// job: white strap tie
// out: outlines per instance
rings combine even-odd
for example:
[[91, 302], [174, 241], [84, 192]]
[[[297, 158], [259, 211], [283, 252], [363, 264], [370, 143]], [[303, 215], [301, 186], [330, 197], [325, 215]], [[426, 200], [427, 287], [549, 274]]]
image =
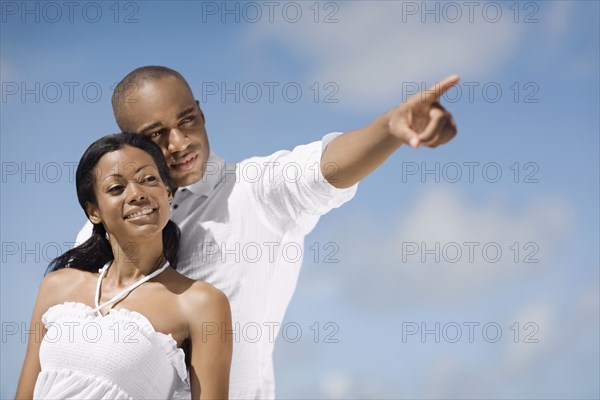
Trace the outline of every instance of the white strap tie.
[[95, 298], [95, 302], [96, 308], [90, 312], [102, 316], [101, 309], [107, 306], [115, 303], [123, 298], [129, 293], [136, 288], [147, 281], [153, 278], [165, 270], [171, 264], [167, 261], [164, 266], [156, 270], [150, 274], [142, 278], [125, 289], [109, 300], [100, 305], [99, 305], [101, 282], [112, 262], [111, 260], [105, 264], [103, 268], [99, 271], [100, 273], [97, 284]]

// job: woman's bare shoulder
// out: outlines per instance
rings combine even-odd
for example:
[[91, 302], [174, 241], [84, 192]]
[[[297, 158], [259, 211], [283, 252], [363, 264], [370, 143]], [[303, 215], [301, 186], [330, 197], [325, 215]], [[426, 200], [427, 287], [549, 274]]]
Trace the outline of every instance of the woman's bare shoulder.
[[61, 269], [48, 273], [43, 279], [40, 286], [40, 294], [52, 298], [54, 303], [58, 303], [68, 296], [72, 291], [83, 287], [85, 283], [88, 283], [90, 279], [94, 279], [94, 273], [74, 268], [61, 268]]
[[222, 292], [207, 282], [196, 280], [187, 277], [175, 270], [171, 270], [164, 283], [170, 287], [170, 289], [175, 290], [185, 297], [219, 296]]
[[76, 268], [72, 267], [62, 268], [58, 270], [48, 273], [43, 279], [42, 283], [50, 286], [57, 285], [63, 285], [66, 283], [71, 283], [75, 284], [79, 283], [84, 280], [90, 279], [90, 277], [94, 276], [94, 273]]
[[230, 313], [230, 306], [228, 298], [223, 292], [207, 282], [199, 281], [192, 281], [192, 283], [186, 291], [182, 294], [182, 298], [186, 311], [192, 314], [196, 314], [200, 311], [205, 315], [212, 315], [226, 313]]

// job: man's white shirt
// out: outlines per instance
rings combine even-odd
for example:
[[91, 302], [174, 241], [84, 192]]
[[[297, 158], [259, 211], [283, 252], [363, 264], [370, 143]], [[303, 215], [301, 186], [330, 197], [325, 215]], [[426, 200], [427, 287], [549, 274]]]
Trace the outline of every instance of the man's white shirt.
[[[235, 164], [227, 164], [218, 156], [211, 154], [207, 162], [204, 176], [200, 181], [176, 191], [171, 208], [171, 218], [182, 230], [177, 271], [193, 279], [206, 281], [224, 292], [231, 303], [233, 332], [223, 332], [221, 327], [207, 326], [206, 334], [233, 335], [233, 353], [229, 392], [232, 399], [274, 398], [274, 377], [272, 359], [274, 344], [286, 310], [295, 289], [304, 251], [304, 237], [314, 228], [320, 216], [350, 200], [357, 190], [357, 185], [347, 189], [337, 189], [325, 180], [321, 172], [320, 159], [325, 147], [341, 133], [331, 133], [320, 141], [298, 146], [291, 151], [284, 150], [265, 157], [254, 157]], [[77, 237], [77, 243], [81, 243], [91, 236], [91, 225], [88, 221]]]

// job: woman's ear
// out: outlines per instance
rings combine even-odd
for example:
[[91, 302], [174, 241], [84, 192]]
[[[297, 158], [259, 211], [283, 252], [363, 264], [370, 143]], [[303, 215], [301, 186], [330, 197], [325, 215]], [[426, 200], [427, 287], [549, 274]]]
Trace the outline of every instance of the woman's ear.
[[88, 219], [94, 224], [100, 224], [102, 221], [97, 205], [93, 204], [89, 202], [86, 202], [85, 205], [87, 216], [88, 214]]

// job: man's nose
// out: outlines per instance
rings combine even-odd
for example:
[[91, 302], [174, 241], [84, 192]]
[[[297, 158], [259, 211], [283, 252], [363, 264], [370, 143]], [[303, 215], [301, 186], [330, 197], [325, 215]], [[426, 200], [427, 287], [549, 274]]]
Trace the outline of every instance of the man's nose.
[[168, 152], [173, 153], [180, 152], [186, 149], [189, 144], [189, 140], [185, 134], [178, 129], [172, 129], [169, 133]]

